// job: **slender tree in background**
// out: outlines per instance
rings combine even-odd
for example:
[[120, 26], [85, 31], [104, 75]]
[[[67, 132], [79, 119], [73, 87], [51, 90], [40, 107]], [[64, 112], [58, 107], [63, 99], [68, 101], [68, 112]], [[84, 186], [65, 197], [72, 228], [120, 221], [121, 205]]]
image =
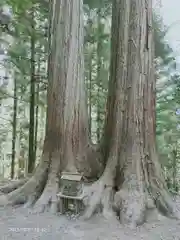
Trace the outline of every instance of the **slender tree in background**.
[[88, 105], [89, 109], [89, 113], [88, 111], [89, 117], [89, 132], [91, 137], [92, 125], [92, 118], [91, 120], [92, 116], [91, 118], [92, 114], [92, 95], [91, 91], [92, 87], [92, 52], [89, 57], [89, 62], [88, 66], [89, 66], [88, 76], [88, 80], [89, 86], [88, 84], [89, 90], [89, 97], [88, 95], [89, 103]]
[[101, 3], [99, 3], [99, 8], [97, 10], [97, 21], [98, 27], [97, 28], [98, 33], [97, 40], [97, 89], [97, 121], [97, 141], [99, 144], [100, 138], [100, 131], [101, 117], [100, 100], [100, 96], [102, 85], [102, 79], [101, 81], [102, 75], [101, 73], [102, 69], [102, 56], [101, 58], [102, 52], [102, 41], [101, 37], [102, 33], [101, 16]]
[[11, 169], [11, 179], [15, 178], [14, 177], [15, 163], [16, 147], [15, 149], [16, 145], [16, 141], [17, 127], [17, 106], [18, 102], [17, 97], [17, 77], [15, 74], [14, 81], [14, 94], [13, 98], [14, 96], [13, 112], [13, 125], [12, 123], [13, 128], [12, 135], [12, 152]]
[[[27, 164], [23, 164], [20, 166], [28, 165], [28, 160], [29, 148], [31, 153], [36, 144], [29, 144], [28, 141], [30, 136], [28, 132], [29, 128], [33, 129], [32, 124], [29, 125], [29, 117], [34, 118], [32, 113], [27, 116], [27, 106], [34, 105], [30, 103], [30, 86], [33, 86], [30, 82], [31, 76], [31, 44], [32, 35], [36, 44], [35, 55], [41, 56], [41, 62], [46, 65], [47, 52], [46, 51], [47, 37], [45, 34], [45, 26], [47, 23], [47, 11], [44, 7], [44, 3], [40, 6], [31, 2], [33, 1], [24, 1], [23, 3], [18, 1], [9, 1], [1, 3], [9, 5], [13, 15], [13, 21], [11, 17], [11, 27], [3, 28], [4, 33], [2, 35], [0, 40], [2, 43], [2, 48], [5, 48], [7, 57], [4, 61], [5, 62], [11, 63], [11, 65], [8, 64], [7, 69], [11, 68], [12, 71], [18, 72], [18, 88], [17, 97], [19, 101], [17, 112], [17, 117], [19, 120], [17, 126], [17, 137], [20, 141], [20, 149], [18, 145], [19, 140], [16, 146], [16, 157], [15, 164], [17, 166], [18, 158], [20, 157], [21, 161], [27, 162]], [[5, 111], [6, 111], [10, 114], [11, 110], [13, 113], [13, 106], [8, 105], [6, 110], [6, 102], [7, 97], [10, 101], [13, 97], [12, 88], [2, 87], [1, 85], [1, 98], [4, 100], [2, 105]], [[47, 78], [43, 77], [46, 70], [44, 67], [44, 71], [41, 71], [43, 81], [38, 84], [40, 88], [39, 101], [39, 105], [38, 107], [46, 109], [46, 89], [42, 86], [46, 84]], [[36, 28], [32, 28], [32, 16], [30, 16], [30, 10], [33, 7], [35, 11], [34, 22], [37, 23]], [[10, 126], [2, 123], [4, 131], [8, 133]], [[39, 150], [42, 149], [41, 144], [38, 144], [37, 150], [37, 163], [39, 159]], [[6, 158], [6, 154], [10, 151], [5, 147], [1, 152]], [[40, 129], [42, 129], [42, 114], [40, 114], [39, 123]], [[6, 175], [7, 171], [11, 173], [11, 169], [6, 166]], [[27, 171], [21, 168], [21, 175]], [[10, 87], [11, 85], [11, 76], [8, 80]], [[31, 160], [30, 163], [36, 160], [30, 157]], [[38, 131], [38, 143], [40, 136]], [[15, 176], [16, 174], [16, 166], [15, 167]], [[23, 156], [19, 156], [23, 152]]]
[[[39, 106], [39, 101], [38, 103], [39, 99], [39, 92], [40, 88], [39, 90], [39, 84], [37, 80], [36, 87], [36, 101], [35, 116], [35, 126], [34, 141], [34, 152], [35, 158], [36, 160], [37, 145], [38, 129], [38, 122]], [[40, 75], [37, 75], [36, 79], [38, 80], [39, 78], [38, 76]], [[38, 72], [39, 74], [39, 71]]]
[[29, 120], [30, 118], [29, 125], [29, 145], [28, 164], [28, 173], [32, 173], [34, 169], [35, 165], [35, 154], [34, 150], [35, 130], [35, 86], [36, 82], [35, 75], [35, 37], [34, 30], [35, 26], [34, 11], [35, 11], [33, 7], [32, 7], [30, 15], [31, 15], [31, 34], [30, 38], [31, 50], [31, 72], [30, 91], [30, 103]]

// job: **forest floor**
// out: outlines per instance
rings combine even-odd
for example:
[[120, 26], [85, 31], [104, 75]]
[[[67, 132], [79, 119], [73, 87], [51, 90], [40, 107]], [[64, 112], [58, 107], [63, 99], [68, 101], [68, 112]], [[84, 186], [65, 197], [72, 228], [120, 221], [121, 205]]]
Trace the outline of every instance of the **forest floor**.
[[21, 208], [0, 208], [0, 239], [3, 240], [38, 240], [47, 240], [51, 239], [56, 240], [116, 240], [114, 239], [126, 240], [180, 240], [180, 221], [171, 220], [166, 218], [160, 221], [155, 222], [151, 223], [146, 223], [141, 227], [134, 230], [129, 229], [122, 226], [118, 223], [114, 221], [107, 221], [98, 215], [87, 221], [82, 221], [77, 219], [71, 220], [67, 217], [58, 215], [53, 215], [49, 213], [37, 214], [28, 213], [27, 209]]

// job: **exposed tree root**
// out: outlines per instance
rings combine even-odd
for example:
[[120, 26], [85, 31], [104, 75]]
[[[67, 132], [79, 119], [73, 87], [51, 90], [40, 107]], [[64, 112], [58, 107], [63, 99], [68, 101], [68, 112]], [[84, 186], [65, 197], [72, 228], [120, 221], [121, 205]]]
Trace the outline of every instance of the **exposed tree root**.
[[152, 198], [156, 207], [159, 211], [161, 213], [165, 216], [172, 218], [179, 219], [180, 219], [180, 214], [179, 210], [178, 210], [175, 202], [173, 202], [173, 198], [172, 197], [168, 191], [165, 186], [161, 188], [161, 186], [157, 186], [154, 184], [152, 184], [151, 189], [150, 195]]
[[26, 177], [25, 179], [21, 179], [17, 181], [13, 181], [5, 185], [0, 188], [0, 192], [5, 193], [3, 194], [7, 194], [11, 192], [25, 184], [28, 180]]
[[101, 208], [103, 215], [106, 218], [114, 217], [115, 215], [113, 212], [112, 208], [113, 192], [113, 184], [111, 178], [108, 177], [107, 174], [104, 174], [99, 180], [91, 185], [91, 186], [84, 189], [84, 203], [87, 208], [83, 217], [85, 219], [89, 219], [96, 210]]
[[8, 179], [4, 179], [0, 181], [0, 187], [2, 187], [3, 186], [11, 183], [15, 181], [14, 180]]
[[116, 193], [114, 199], [114, 204], [115, 208], [119, 211], [119, 215], [121, 223], [129, 225], [133, 227], [141, 224], [144, 223], [145, 219], [146, 205], [146, 193], [144, 192], [143, 185], [144, 184], [139, 181], [137, 183], [137, 179], [132, 176], [134, 175], [131, 175], [129, 179], [125, 179], [127, 180], [123, 183], [121, 190]]
[[36, 203], [35, 204], [33, 208], [33, 213], [41, 213], [45, 211], [50, 209], [50, 212], [54, 214], [58, 212], [58, 203], [56, 195], [57, 193], [56, 188], [55, 186], [55, 190], [51, 185], [51, 188], [50, 185], [46, 187], [43, 193]]
[[60, 161], [58, 161], [55, 159], [53, 159], [50, 167], [50, 171], [49, 171], [47, 183], [40, 197], [35, 204], [33, 210], [34, 213], [39, 213], [44, 212], [44, 211], [49, 209], [50, 208], [51, 213], [55, 214], [58, 210], [58, 205], [57, 194], [59, 186], [58, 172], [59, 170]]
[[144, 223], [144, 222], [157, 221], [164, 219], [165, 217], [164, 215], [176, 217], [180, 216], [177, 210], [175, 210], [173, 202], [168, 194], [164, 189], [158, 199], [154, 200], [155, 192], [148, 192], [144, 182], [137, 178], [136, 174], [129, 174], [129, 177], [126, 178], [122, 185], [120, 190], [114, 195], [114, 203], [113, 200], [113, 179], [106, 173], [109, 173], [105, 171], [104, 175], [96, 182], [91, 185], [92, 186], [84, 188], [84, 203], [86, 207], [84, 218], [87, 219], [91, 217], [96, 210], [102, 210], [102, 214], [107, 218], [115, 216], [113, 210], [115, 210], [120, 219], [120, 222], [134, 228], [135, 227]]
[[172, 218], [180, 219], [180, 213], [178, 209], [177, 208], [176, 204], [173, 200], [173, 198], [169, 192], [165, 183], [163, 174], [162, 173], [161, 167], [158, 161], [157, 156], [154, 149], [152, 147], [151, 152], [151, 161], [148, 161], [148, 167], [146, 170], [146, 174], [148, 177], [148, 179], [146, 179], [146, 186], [145, 186], [148, 192], [150, 197], [153, 201], [155, 205], [159, 212], [165, 216]]
[[[143, 182], [130, 175], [131, 177], [124, 182], [122, 186], [121, 190], [116, 193], [114, 199], [114, 204], [116, 211], [119, 211], [120, 219], [121, 223], [131, 225], [129, 226], [135, 227], [144, 223], [145, 222], [161, 220], [165, 218], [165, 216], [179, 218], [179, 213], [175, 207], [172, 199], [168, 193], [165, 188], [161, 192], [161, 188], [157, 188], [157, 192], [151, 191], [148, 192]], [[157, 199], [157, 195], [159, 196]]]
[[153, 200], [151, 200], [153, 199], [149, 197], [149, 194], [146, 200], [146, 205], [145, 220], [147, 222], [151, 222], [160, 221], [165, 219], [167, 218], [160, 213], [155, 205]]
[[37, 168], [35, 174], [22, 186], [16, 189], [5, 196], [1, 196], [0, 199], [0, 206], [9, 205], [17, 205], [26, 203], [30, 198], [32, 203], [35, 199], [36, 198], [40, 195], [43, 188], [47, 180], [49, 164], [48, 163], [48, 156], [44, 156], [43, 160]]

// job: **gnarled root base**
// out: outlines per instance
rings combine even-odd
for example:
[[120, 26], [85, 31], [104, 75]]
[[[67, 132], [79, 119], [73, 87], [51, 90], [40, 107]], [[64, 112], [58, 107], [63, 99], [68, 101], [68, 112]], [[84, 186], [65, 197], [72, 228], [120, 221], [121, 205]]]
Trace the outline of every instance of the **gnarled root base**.
[[27, 208], [33, 207], [33, 210], [29, 212], [37, 213], [44, 212], [50, 205], [51, 207], [51, 212], [56, 213], [58, 210], [58, 203], [56, 195], [57, 195], [58, 187], [58, 179], [57, 179], [60, 162], [60, 161], [57, 160], [58, 156], [53, 155], [55, 156], [51, 158], [51, 163], [49, 164], [48, 158], [45, 158], [41, 163], [37, 169], [35, 173], [24, 185], [8, 194], [6, 196], [4, 195], [0, 197], [0, 205], [17, 205], [24, 204], [24, 207]]
[[107, 178], [104, 174], [97, 182], [93, 183], [90, 187], [86, 187], [84, 190], [84, 203], [86, 207], [86, 209], [85, 213], [83, 217], [84, 219], [88, 219], [92, 216], [95, 211], [100, 209], [101, 208], [103, 215], [106, 218], [114, 217], [115, 215], [112, 209], [113, 193], [114, 195], [113, 189], [113, 185], [111, 179]]
[[118, 210], [119, 214], [119, 217], [122, 224], [126, 224], [132, 226], [132, 227], [143, 224], [145, 220], [145, 215], [146, 205], [145, 196], [143, 192], [133, 189], [132, 190], [124, 188], [123, 188], [115, 194], [114, 201], [114, 206], [117, 212]]
[[114, 201], [114, 206], [115, 210], [119, 212], [119, 216], [120, 220], [121, 223], [129, 226], [132, 228], [141, 225], [145, 222], [150, 222], [159, 221], [165, 219], [165, 217], [159, 212], [152, 199], [149, 197], [147, 192], [144, 192], [132, 189], [131, 192], [129, 189], [125, 188], [119, 191], [115, 194]]
[[58, 184], [58, 177], [60, 166], [60, 161], [57, 161], [58, 157], [58, 156], [54, 155], [54, 156], [52, 159], [49, 169], [48, 179], [47, 180], [46, 185], [40, 197], [35, 204], [33, 208], [33, 213], [41, 213], [45, 211], [46, 210], [50, 209], [51, 213], [55, 214], [56, 212], [57, 214], [58, 209], [57, 192], [59, 187]]
[[[0, 196], [0, 206], [13, 205], [18, 205], [26, 203], [29, 199], [30, 198], [31, 199], [31, 203], [35, 202], [36, 200], [40, 195], [47, 181], [48, 171], [48, 164], [45, 163], [47, 162], [42, 162], [37, 169], [35, 173], [25, 184], [14, 190], [6, 195]], [[12, 189], [11, 183], [8, 188], [7, 186], [6, 189]]]
[[163, 215], [171, 218], [180, 219], [180, 212], [178, 208], [177, 207], [175, 202], [173, 202], [172, 196], [170, 194], [165, 188], [160, 188], [159, 186], [159, 189], [155, 188], [152, 188], [152, 190], [151, 195], [154, 201], [154, 203], [156, 207]]
[[39, 199], [38, 199], [33, 207], [33, 213], [41, 213], [45, 211], [50, 210], [50, 212], [54, 214], [58, 212], [58, 205], [57, 194], [58, 186], [53, 186], [49, 184], [47, 184], [42, 194]]
[[50, 212], [54, 214], [58, 212], [58, 202], [56, 198], [56, 194], [57, 192], [53, 189], [49, 190], [51, 189], [47, 190], [44, 190], [43, 194], [40, 197], [35, 203], [34, 205], [31, 204], [31, 200], [27, 202], [27, 203], [23, 206], [27, 208], [32, 207], [34, 207], [28, 212], [30, 213], [34, 213], [34, 214], [38, 213], [42, 213], [46, 211], [50, 210]]
[[173, 202], [167, 192], [165, 199], [164, 195], [165, 191], [164, 189], [162, 193], [159, 188], [160, 196], [158, 201], [154, 201], [153, 193], [147, 192], [143, 182], [139, 181], [131, 175], [131, 178], [124, 182], [122, 186], [121, 190], [116, 193], [114, 199], [114, 206], [116, 211], [119, 211], [119, 214], [121, 223], [131, 225], [129, 226], [135, 227], [144, 223], [144, 222], [148, 222], [152, 221], [161, 220], [165, 218], [163, 215], [167, 215], [169, 217], [175, 215], [175, 210], [173, 213]]
[[25, 179], [19, 179], [21, 180], [11, 182], [5, 185], [0, 188], [0, 192], [5, 193], [3, 194], [7, 194], [15, 190], [25, 184], [28, 180], [27, 178]]
[[[122, 189], [114, 195], [114, 191], [113, 178], [106, 172], [98, 181], [93, 184], [89, 188], [87, 187], [84, 191], [84, 203], [86, 207], [86, 210], [83, 218], [87, 219], [91, 217], [95, 211], [101, 209], [103, 216], [107, 218], [112, 217], [119, 216], [121, 223], [130, 225], [135, 226], [142, 224], [145, 220], [146, 197], [141, 184], [141, 188], [137, 188], [137, 182], [131, 182], [131, 180], [123, 184]], [[117, 212], [117, 214], [114, 213]], [[114, 199], [114, 204], [113, 202]]]
[[[128, 179], [125, 180], [119, 191], [114, 194], [113, 187], [112, 180], [104, 174], [98, 181], [94, 183], [90, 186], [84, 189], [84, 203], [86, 207], [85, 213], [83, 217], [86, 219], [90, 218], [96, 210], [102, 210], [103, 216], [107, 218], [115, 216], [114, 210], [119, 218], [121, 223], [129, 226], [133, 228], [144, 223], [145, 222], [149, 222], [163, 220], [165, 217], [165, 212], [167, 216], [173, 216], [177, 215], [173, 209], [173, 202], [167, 192], [166, 199], [164, 194], [165, 190], [161, 193], [162, 195], [157, 204], [153, 197], [153, 193], [149, 193], [145, 187], [144, 182], [137, 179], [136, 176], [131, 175]], [[167, 212], [161, 211], [162, 207]], [[113, 200], [113, 195], [115, 196]]]

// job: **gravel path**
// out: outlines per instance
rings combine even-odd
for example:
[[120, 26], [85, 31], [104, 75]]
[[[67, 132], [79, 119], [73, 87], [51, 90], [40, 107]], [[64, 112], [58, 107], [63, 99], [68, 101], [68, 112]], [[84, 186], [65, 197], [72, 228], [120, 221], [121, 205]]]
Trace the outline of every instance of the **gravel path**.
[[135, 230], [131, 230], [123, 227], [118, 223], [112, 221], [108, 222], [97, 216], [88, 221], [71, 220], [66, 217], [62, 216], [54, 216], [49, 213], [39, 214], [29, 214], [26, 209], [20, 208], [13, 209], [11, 208], [5, 208], [7, 209], [0, 208], [0, 240], [25, 240], [23, 239], [32, 240], [78, 240], [116, 240], [114, 239], [127, 240], [180, 240], [180, 222], [173, 220], [167, 219], [151, 224], [144, 224], [143, 227], [138, 228]]

